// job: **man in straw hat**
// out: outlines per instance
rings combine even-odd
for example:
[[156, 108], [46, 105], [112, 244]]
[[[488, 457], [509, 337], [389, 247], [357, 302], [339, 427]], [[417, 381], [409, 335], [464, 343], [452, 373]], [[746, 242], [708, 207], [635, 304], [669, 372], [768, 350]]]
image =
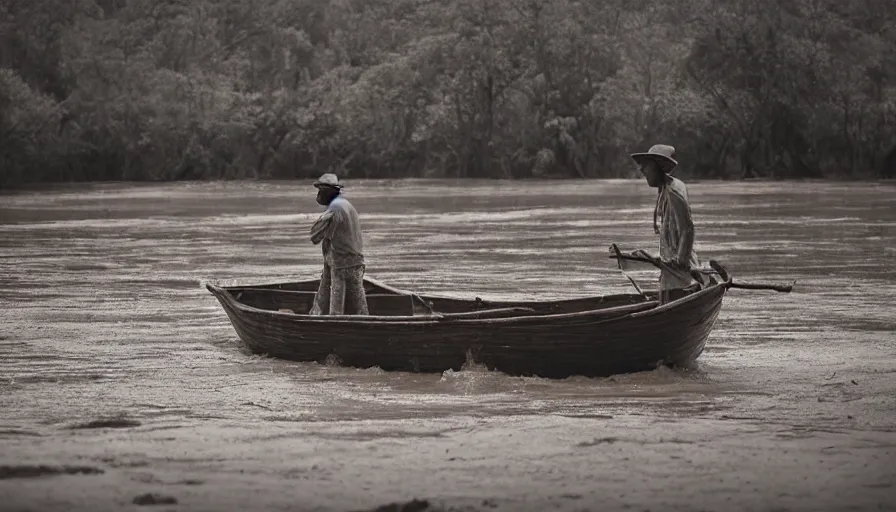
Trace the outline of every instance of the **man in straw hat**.
[[[686, 288], [695, 283], [689, 271], [699, 267], [700, 263], [694, 248], [695, 234], [694, 225], [689, 204], [687, 188], [683, 182], [672, 175], [678, 163], [674, 158], [675, 151], [673, 146], [658, 144], [653, 146], [645, 153], [635, 153], [630, 156], [638, 164], [650, 187], [659, 188], [653, 219], [654, 230], [660, 237], [660, 257], [670, 267], [661, 271], [660, 280], [660, 302], [665, 303], [687, 295]], [[658, 227], [657, 218], [661, 221]]]
[[327, 207], [326, 211], [316, 220], [311, 229], [311, 241], [315, 244], [321, 244], [324, 260], [319, 289], [316, 295], [310, 315], [343, 315], [348, 304], [349, 314], [368, 315], [368, 307], [363, 284], [365, 269], [362, 234], [358, 213], [349, 201], [342, 196], [343, 185], [334, 174], [328, 173], [323, 175], [313, 185], [318, 189], [317, 202]]

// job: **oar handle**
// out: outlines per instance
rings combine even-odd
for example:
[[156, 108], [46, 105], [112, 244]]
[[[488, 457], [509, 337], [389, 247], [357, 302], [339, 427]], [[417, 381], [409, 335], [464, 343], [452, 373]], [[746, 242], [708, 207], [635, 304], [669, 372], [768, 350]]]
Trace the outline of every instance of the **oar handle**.
[[[692, 269], [688, 270], [672, 268], [669, 263], [658, 257], [655, 257], [643, 251], [639, 251], [641, 254], [634, 254], [622, 253], [615, 243], [610, 246], [611, 253], [608, 258], [617, 260], [620, 270], [624, 272], [622, 260], [636, 261], [650, 264], [661, 270], [671, 270], [681, 276], [689, 276], [698, 282], [705, 283], [701, 274], [708, 272], [700, 269]], [[723, 273], [723, 277], [728, 275]]]

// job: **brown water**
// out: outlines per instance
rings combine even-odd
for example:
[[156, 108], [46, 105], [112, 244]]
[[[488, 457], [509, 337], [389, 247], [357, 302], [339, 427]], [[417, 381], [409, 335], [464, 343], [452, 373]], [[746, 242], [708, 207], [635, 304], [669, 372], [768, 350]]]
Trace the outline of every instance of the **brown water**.
[[[476, 367], [438, 375], [405, 374], [278, 361], [243, 353], [223, 311], [200, 283], [210, 279], [227, 284], [306, 279], [319, 272], [320, 254], [306, 237], [319, 208], [307, 183], [229, 183], [138, 186], [100, 185], [0, 196], [0, 510], [116, 510], [130, 507], [137, 494], [160, 493], [178, 501], [165, 510], [223, 510], [228, 509], [353, 510], [416, 497], [456, 509], [485, 510], [895, 510], [896, 502], [896, 186], [889, 184], [748, 183], [689, 183], [701, 260], [718, 259], [741, 281], [797, 282], [794, 293], [732, 290], [697, 367], [689, 371], [661, 370], [602, 379], [552, 380], [510, 377]], [[651, 222], [654, 194], [642, 181], [532, 183], [382, 181], [351, 184], [346, 194], [362, 214], [370, 276], [416, 291], [487, 297], [565, 297], [631, 290], [606, 254], [610, 243], [656, 251]], [[121, 420], [103, 428], [72, 428], [112, 417]]]

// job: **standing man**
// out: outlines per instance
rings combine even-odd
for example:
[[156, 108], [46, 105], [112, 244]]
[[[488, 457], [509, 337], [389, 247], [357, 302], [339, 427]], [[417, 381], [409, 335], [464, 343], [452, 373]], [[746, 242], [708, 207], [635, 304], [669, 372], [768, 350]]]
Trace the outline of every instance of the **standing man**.
[[345, 305], [349, 305], [349, 314], [368, 315], [368, 308], [363, 281], [365, 270], [362, 235], [359, 216], [352, 204], [341, 195], [343, 185], [334, 174], [323, 174], [313, 185], [318, 189], [317, 202], [328, 208], [311, 227], [311, 240], [314, 245], [321, 244], [324, 261], [319, 287], [310, 315], [344, 315]]
[[675, 151], [673, 146], [658, 144], [651, 147], [648, 152], [631, 154], [632, 158], [639, 166], [649, 186], [659, 189], [653, 219], [654, 230], [660, 237], [660, 258], [670, 266], [661, 270], [660, 281], [660, 303], [671, 302], [688, 294], [684, 289], [696, 282], [689, 272], [699, 267], [700, 263], [694, 248], [695, 234], [686, 185], [671, 175], [678, 163], [674, 158]]

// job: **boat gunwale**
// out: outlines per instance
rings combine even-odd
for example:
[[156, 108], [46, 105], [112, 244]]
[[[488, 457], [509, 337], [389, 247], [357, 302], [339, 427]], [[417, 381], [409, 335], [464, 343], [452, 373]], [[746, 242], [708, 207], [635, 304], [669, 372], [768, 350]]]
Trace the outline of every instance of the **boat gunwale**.
[[[546, 305], [551, 304], [561, 304], [598, 298], [613, 299], [619, 299], [631, 297], [643, 297], [635, 293], [618, 293], [606, 295], [596, 295], [558, 299], [543, 299], [515, 301], [510, 301], [502, 299], [482, 299], [475, 295], [471, 298], [454, 295], [429, 293], [421, 294], [389, 285], [379, 280], [365, 275], [363, 280], [380, 289], [367, 293], [370, 295], [379, 292], [385, 292], [398, 296], [406, 296], [411, 297], [415, 295], [423, 299], [446, 300], [472, 303], [481, 300], [485, 302], [498, 302], [520, 304]], [[287, 283], [282, 282], [272, 282], [247, 285], [215, 286], [229, 292], [244, 291], [262, 292], [264, 291], [277, 292], [316, 293], [316, 290], [286, 290], [273, 288]], [[288, 282], [290, 284], [302, 284], [319, 283], [319, 277], [300, 281]]]
[[[234, 309], [251, 314], [263, 314], [297, 323], [321, 323], [377, 326], [382, 325], [398, 326], [405, 325], [412, 325], [416, 326], [441, 324], [488, 325], [500, 324], [523, 325], [534, 323], [551, 323], [555, 321], [593, 316], [597, 322], [602, 322], [627, 318], [640, 318], [664, 313], [712, 293], [721, 287], [724, 293], [731, 285], [732, 279], [730, 275], [726, 275], [724, 281], [717, 282], [701, 290], [665, 304], [661, 304], [655, 300], [607, 308], [586, 310], [569, 313], [556, 313], [536, 315], [524, 315], [495, 318], [454, 318], [435, 315], [333, 315], [311, 315], [285, 312], [256, 308], [240, 302], [231, 295], [230, 291], [247, 287], [234, 286], [222, 287], [206, 282], [206, 288], [220, 300], [224, 300]], [[376, 286], [399, 295], [416, 295], [411, 292], [395, 288], [365, 276], [365, 280]], [[546, 300], [528, 302], [546, 304], [561, 302]], [[599, 295], [581, 298], [594, 299], [608, 296]], [[452, 300], [469, 300], [452, 297], [437, 297]], [[648, 309], [638, 309], [649, 304], [656, 304]], [[316, 280], [310, 279], [298, 283], [310, 283]], [[429, 295], [417, 296], [424, 298], [437, 298]], [[273, 283], [266, 286], [274, 286], [281, 283]], [[260, 285], [250, 286], [254, 288]]]

